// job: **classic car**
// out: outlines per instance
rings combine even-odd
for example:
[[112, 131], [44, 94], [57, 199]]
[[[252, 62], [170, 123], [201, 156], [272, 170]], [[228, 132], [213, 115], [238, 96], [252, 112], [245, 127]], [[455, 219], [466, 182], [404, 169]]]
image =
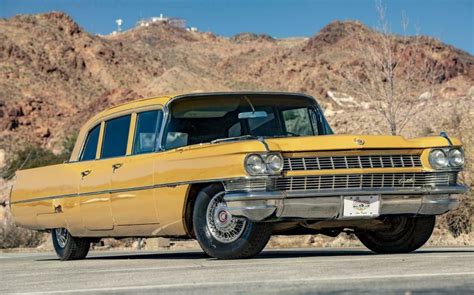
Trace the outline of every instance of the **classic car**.
[[415, 251], [428, 240], [434, 227], [435, 217], [458, 206], [457, 194], [466, 192], [466, 187], [458, 183], [458, 174], [465, 162], [461, 142], [445, 134], [415, 139], [405, 139], [399, 136], [369, 135], [334, 135], [316, 100], [304, 94], [255, 92], [235, 92], [230, 93], [206, 93], [159, 97], [137, 100], [102, 111], [87, 122], [81, 130], [69, 161], [62, 164], [18, 171], [9, 202], [16, 223], [29, 229], [51, 231], [55, 251], [61, 260], [81, 259], [86, 257], [91, 244], [105, 237], [124, 238], [168, 237], [195, 238], [208, 255], [221, 259], [248, 258], [258, 254], [266, 245], [272, 235], [322, 234], [336, 236], [343, 232], [354, 233], [366, 247], [377, 253], [401, 253]]

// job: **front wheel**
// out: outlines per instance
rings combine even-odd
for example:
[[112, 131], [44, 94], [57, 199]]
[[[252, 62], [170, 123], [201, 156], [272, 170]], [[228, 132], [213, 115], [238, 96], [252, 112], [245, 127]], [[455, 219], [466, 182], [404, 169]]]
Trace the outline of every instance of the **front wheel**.
[[401, 253], [408, 253], [414, 251], [424, 245], [430, 237], [433, 231], [435, 224], [436, 216], [411, 217], [401, 216], [397, 216], [393, 217], [386, 217], [384, 221], [389, 227], [387, 230], [361, 232], [356, 234], [360, 241], [369, 249], [376, 253], [384, 254]]
[[56, 253], [59, 258], [63, 261], [84, 259], [87, 255], [89, 251], [91, 242], [88, 239], [82, 238], [73, 237], [66, 228], [59, 228], [51, 230], [53, 245]]
[[202, 249], [210, 256], [220, 259], [238, 259], [249, 258], [254, 256], [261, 252], [268, 242], [272, 232], [272, 228], [271, 224], [265, 223], [258, 223], [252, 222], [244, 218], [234, 217], [228, 212], [224, 197], [225, 192], [220, 185], [215, 184], [205, 188], [198, 194], [193, 212], [193, 226], [196, 237]]

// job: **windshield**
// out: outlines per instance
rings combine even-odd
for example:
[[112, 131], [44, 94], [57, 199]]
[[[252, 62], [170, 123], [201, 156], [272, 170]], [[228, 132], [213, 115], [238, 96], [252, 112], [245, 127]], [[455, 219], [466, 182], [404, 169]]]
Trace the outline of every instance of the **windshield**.
[[246, 95], [234, 94], [236, 95], [209, 96], [182, 98], [172, 103], [170, 107], [170, 119], [164, 135], [166, 149], [195, 144], [229, 140], [246, 139], [257, 137], [283, 137], [321, 135], [333, 133], [332, 132], [314, 100], [304, 96], [267, 94], [252, 94]]

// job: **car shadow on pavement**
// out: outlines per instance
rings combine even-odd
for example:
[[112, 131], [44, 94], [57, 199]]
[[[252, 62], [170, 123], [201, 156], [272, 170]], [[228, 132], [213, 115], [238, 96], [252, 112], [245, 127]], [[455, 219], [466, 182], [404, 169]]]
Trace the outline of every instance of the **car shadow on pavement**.
[[254, 258], [260, 258], [264, 259], [271, 258], [285, 258], [308, 257], [314, 257], [318, 256], [321, 257], [344, 256], [383, 256], [406, 255], [411, 255], [440, 254], [451, 253], [449, 254], [458, 253], [474, 253], [474, 250], [462, 249], [424, 249], [418, 250], [414, 252], [409, 253], [393, 254], [377, 254], [370, 251], [364, 248], [344, 249], [331, 248], [329, 249], [323, 249], [325, 250], [317, 249], [314, 250], [310, 249], [293, 249], [271, 250], [264, 251]]
[[[316, 257], [331, 257], [354, 256], [381, 256], [363, 248], [347, 249], [336, 249], [338, 248], [326, 249], [273, 249], [265, 250], [261, 253], [252, 259], [276, 259], [293, 258]], [[135, 251], [137, 252], [127, 252], [123, 253], [117, 252], [94, 252], [92, 256], [87, 257], [86, 260], [129, 260], [152, 259], [160, 260], [161, 259], [189, 259], [198, 259], [217, 260], [217, 259], [210, 257], [203, 252], [193, 250], [191, 251], [180, 251], [160, 252], [154, 253], [149, 251], [145, 252]], [[428, 249], [419, 250], [408, 254], [385, 254], [385, 256], [402, 255], [417, 255], [456, 253], [474, 253], [474, 250], [462, 249]], [[46, 259], [39, 259], [36, 261], [47, 261], [58, 260], [55, 258], [50, 258]]]
[[[87, 260], [128, 260], [151, 259], [200, 259], [211, 258], [203, 252], [195, 252], [197, 251], [189, 252], [171, 252], [167, 253], [163, 252], [151, 253], [149, 251], [145, 252], [135, 251], [137, 252], [128, 252], [120, 253], [119, 251], [115, 252], [94, 252], [92, 257], [89, 253], [89, 256], [84, 259]], [[56, 258], [49, 258], [45, 259], [38, 259], [35, 261], [50, 261], [59, 260]]]

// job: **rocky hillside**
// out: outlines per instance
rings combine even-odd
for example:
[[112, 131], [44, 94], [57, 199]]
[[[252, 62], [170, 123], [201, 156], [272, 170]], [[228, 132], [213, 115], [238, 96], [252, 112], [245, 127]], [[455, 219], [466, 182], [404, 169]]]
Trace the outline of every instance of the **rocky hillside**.
[[[374, 31], [358, 22], [332, 22], [310, 38], [275, 39], [267, 35], [243, 33], [227, 39], [210, 33], [192, 32], [164, 25], [153, 25], [137, 28], [112, 36], [98, 36], [86, 32], [68, 16], [58, 12], [36, 15], [22, 15], [7, 19], [0, 19], [0, 148], [8, 156], [27, 142], [41, 144], [54, 151], [58, 150], [60, 139], [79, 128], [84, 121], [101, 109], [120, 102], [141, 97], [167, 93], [230, 90], [275, 90], [305, 92], [318, 98], [337, 132], [377, 133], [387, 132], [372, 103], [346, 94], [342, 70], [349, 65], [357, 64], [361, 57], [354, 53], [352, 35], [359, 34], [368, 42], [374, 42]], [[472, 153], [474, 59], [472, 55], [425, 36], [422, 40], [423, 54], [431, 66], [442, 72], [433, 85], [424, 76], [417, 80], [422, 111], [403, 132], [407, 137], [431, 134], [444, 130], [461, 136], [469, 146], [468, 153]], [[409, 46], [412, 39], [399, 37], [398, 42], [404, 46]]]

